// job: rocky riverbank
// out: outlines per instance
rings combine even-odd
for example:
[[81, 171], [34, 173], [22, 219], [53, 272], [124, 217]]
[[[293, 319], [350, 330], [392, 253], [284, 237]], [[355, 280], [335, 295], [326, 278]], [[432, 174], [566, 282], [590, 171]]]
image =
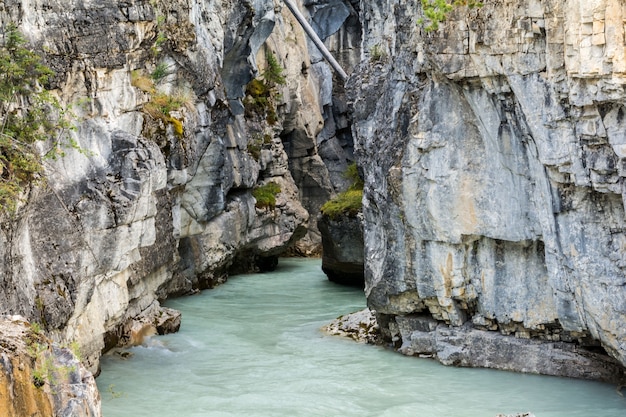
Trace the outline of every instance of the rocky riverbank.
[[62, 347], [43, 336], [39, 327], [28, 323], [22, 316], [1, 316], [0, 321], [0, 415], [7, 417], [101, 417], [100, 404], [100, 396], [93, 376], [81, 363], [70, 347]]

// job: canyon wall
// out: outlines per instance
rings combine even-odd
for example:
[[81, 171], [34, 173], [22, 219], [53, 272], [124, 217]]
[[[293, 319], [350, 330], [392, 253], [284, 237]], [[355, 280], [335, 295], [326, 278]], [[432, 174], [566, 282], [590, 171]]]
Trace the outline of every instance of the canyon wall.
[[[177, 328], [181, 318], [158, 303], [168, 296], [188, 293], [221, 283], [230, 272], [272, 267], [277, 257], [307, 234], [310, 216], [335, 190], [329, 171], [318, 153], [318, 136], [321, 132], [338, 171], [346, 162], [344, 153], [351, 154], [351, 143], [343, 148], [335, 132], [342, 131], [344, 143], [349, 135], [344, 105], [333, 115], [333, 77], [325, 63], [310, 57], [304, 33], [280, 1], [258, 0], [219, 2], [193, 0], [157, 1], [142, 0], [85, 2], [76, 0], [0, 1], [0, 26], [14, 23], [55, 74], [47, 86], [69, 111], [73, 130], [65, 132], [73, 146], [61, 150], [64, 156], [45, 160], [45, 180], [29, 187], [16, 213], [3, 219], [0, 237], [0, 314], [18, 314], [42, 325], [47, 334], [59, 343], [78, 342], [84, 363], [95, 373], [102, 350], [140, 340], [142, 335]], [[358, 13], [336, 2], [308, 2], [313, 11], [344, 10], [321, 35], [339, 39], [344, 22]], [[270, 182], [280, 186], [274, 202], [258, 205], [253, 190]], [[282, 68], [285, 82], [269, 84], [263, 76], [273, 56]], [[298, 252], [316, 253], [321, 242], [314, 234]], [[255, 76], [268, 91], [255, 92], [247, 87]], [[359, 51], [345, 54], [354, 61]], [[43, 154], [49, 143], [40, 145]]]
[[[220, 2], [194, 0], [146, 1], [13, 0], [0, 2], [0, 25], [15, 23], [56, 74], [47, 86], [71, 110], [74, 129], [66, 134], [79, 146], [62, 150], [66, 156], [45, 160], [45, 180], [29, 188], [16, 214], [5, 218], [0, 229], [0, 312], [41, 323], [49, 336], [60, 343], [78, 342], [86, 367], [96, 372], [101, 350], [138, 339], [147, 331], [163, 332], [177, 327], [180, 317], [158, 304], [163, 298], [215, 286], [231, 272], [265, 267], [286, 250], [307, 254], [319, 252], [320, 241], [315, 218], [322, 203], [349, 184], [341, 174], [355, 157], [365, 175], [364, 204], [365, 267], [367, 303], [376, 311], [385, 337], [409, 354], [433, 354], [448, 363], [462, 364], [488, 342], [471, 331], [491, 339], [569, 343], [626, 364], [626, 303], [624, 189], [626, 74], [624, 7], [619, 0], [492, 0], [477, 9], [458, 8], [437, 31], [427, 32], [417, 23], [422, 16], [421, 1], [306, 0], [298, 3], [350, 76], [346, 92], [279, 0]], [[284, 69], [285, 81], [260, 94], [248, 85], [267, 70], [272, 55]], [[272, 181], [281, 187], [274, 204], [258, 205], [252, 191]], [[499, 353], [497, 348], [480, 360], [487, 364]]]
[[[291, 131], [285, 129], [283, 136], [291, 173], [299, 189], [300, 200], [311, 214], [309, 221], [309, 234], [297, 244], [298, 252], [307, 255], [321, 253], [321, 238], [317, 225], [317, 216], [322, 205], [338, 192], [344, 191], [350, 184], [344, 175], [349, 164], [354, 161], [353, 142], [343, 81], [333, 76], [332, 70], [311, 40], [307, 38], [306, 42], [311, 64], [306, 70], [313, 79], [317, 80], [317, 99], [323, 119], [323, 128], [315, 136], [303, 134], [298, 128]], [[305, 0], [300, 9], [308, 18], [314, 30], [344, 70], [349, 74], [361, 59], [361, 30], [359, 16], [359, 2], [354, 0]], [[283, 38], [277, 38], [278, 44], [283, 42]], [[304, 114], [308, 109], [302, 109]]]
[[[364, 202], [366, 290], [369, 306], [377, 311], [386, 337], [407, 353], [440, 355], [445, 362], [472, 365], [457, 358], [486, 342], [460, 336], [469, 329], [554, 343], [567, 342], [612, 356], [626, 366], [626, 226], [624, 214], [626, 143], [626, 52], [625, 31], [626, 7], [620, 0], [488, 0], [479, 9], [457, 8], [437, 30], [428, 32], [418, 22], [423, 16], [420, 0], [397, 1], [361, 1], [364, 59], [348, 82], [353, 118], [357, 159], [365, 174]], [[457, 343], [424, 348], [426, 335], [438, 325], [459, 336]], [[482, 363], [497, 359], [497, 348]]]

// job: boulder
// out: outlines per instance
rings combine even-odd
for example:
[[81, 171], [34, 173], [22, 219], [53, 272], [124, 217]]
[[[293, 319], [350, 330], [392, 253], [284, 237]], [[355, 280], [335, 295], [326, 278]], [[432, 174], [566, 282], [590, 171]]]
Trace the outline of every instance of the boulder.
[[322, 269], [331, 281], [345, 285], [364, 286], [364, 252], [362, 219], [360, 215], [352, 217], [345, 215], [338, 216], [336, 219], [322, 214], [318, 221], [318, 227], [321, 233], [323, 249], [322, 260]]
[[60, 417], [101, 417], [101, 409], [100, 396], [93, 376], [83, 365], [70, 347], [62, 347], [42, 335], [40, 326], [30, 324], [21, 316], [0, 316], [0, 409], [5, 417], [14, 417], [51, 416]]

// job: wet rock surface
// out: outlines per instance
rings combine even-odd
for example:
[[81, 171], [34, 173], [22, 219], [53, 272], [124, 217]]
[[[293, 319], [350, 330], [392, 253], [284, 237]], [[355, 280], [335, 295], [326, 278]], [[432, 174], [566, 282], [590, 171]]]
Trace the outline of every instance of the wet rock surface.
[[373, 344], [377, 344], [381, 342], [379, 328], [375, 313], [367, 308], [363, 310], [341, 316], [322, 328], [322, 330], [328, 334], [337, 336], [348, 337], [358, 342]]

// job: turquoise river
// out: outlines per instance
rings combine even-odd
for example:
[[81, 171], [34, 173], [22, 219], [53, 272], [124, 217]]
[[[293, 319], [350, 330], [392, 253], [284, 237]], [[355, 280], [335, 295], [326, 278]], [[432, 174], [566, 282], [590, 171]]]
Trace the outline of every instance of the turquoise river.
[[489, 370], [445, 367], [431, 360], [406, 357], [382, 347], [361, 344], [322, 333], [319, 328], [339, 315], [362, 309], [366, 303], [361, 290], [342, 287], [329, 282], [321, 271], [319, 260], [283, 259], [274, 273], [235, 276], [222, 286], [197, 295], [167, 301], [167, 306], [183, 311], [183, 322], [180, 333], [149, 338], [143, 346], [128, 349], [132, 353], [127, 359], [118, 354], [106, 354], [102, 362], [102, 373], [97, 380], [102, 396], [104, 417], [210, 417], [225, 416], [292, 417], [300, 416], [347, 417], [494, 417], [500, 413], [532, 412], [538, 417], [626, 417], [626, 399], [618, 394], [615, 385]]

